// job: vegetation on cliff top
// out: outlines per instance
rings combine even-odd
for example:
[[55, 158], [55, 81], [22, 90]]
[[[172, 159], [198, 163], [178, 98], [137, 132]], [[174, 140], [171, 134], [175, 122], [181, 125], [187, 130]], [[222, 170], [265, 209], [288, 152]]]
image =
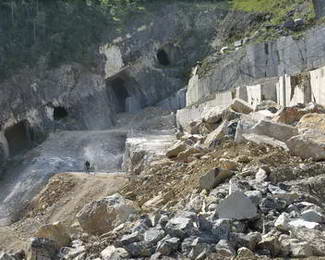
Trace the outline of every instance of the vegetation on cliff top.
[[271, 20], [273, 24], [278, 24], [285, 21], [288, 17], [288, 13], [291, 11], [295, 11], [295, 18], [303, 18], [307, 20], [310, 20], [315, 18], [314, 6], [312, 0], [232, 0], [234, 10], [241, 10], [251, 12], [259, 12], [270, 13], [272, 16], [272, 20]]

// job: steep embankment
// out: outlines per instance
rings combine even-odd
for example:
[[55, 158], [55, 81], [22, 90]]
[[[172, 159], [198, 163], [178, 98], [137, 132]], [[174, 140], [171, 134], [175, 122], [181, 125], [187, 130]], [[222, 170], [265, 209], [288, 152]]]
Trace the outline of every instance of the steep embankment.
[[33, 237], [40, 227], [47, 223], [53, 223], [59, 221], [63, 221], [66, 225], [71, 226], [75, 220], [75, 216], [85, 204], [118, 192], [128, 182], [128, 178], [124, 174], [94, 173], [89, 174], [74, 172], [76, 173], [65, 173], [59, 174], [52, 178], [43, 190], [37, 195], [29, 205], [27, 210], [28, 214], [27, 218], [9, 227], [0, 227], [0, 242], [1, 248], [5, 250], [25, 248], [29, 238]]

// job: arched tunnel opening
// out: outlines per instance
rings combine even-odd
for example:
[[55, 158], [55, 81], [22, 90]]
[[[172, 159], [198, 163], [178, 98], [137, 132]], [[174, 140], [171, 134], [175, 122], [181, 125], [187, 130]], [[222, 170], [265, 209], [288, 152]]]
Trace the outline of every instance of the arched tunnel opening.
[[157, 58], [160, 64], [165, 66], [170, 65], [170, 61], [168, 55], [165, 50], [161, 49], [159, 49], [157, 53]]
[[10, 156], [14, 156], [26, 150], [31, 147], [31, 141], [30, 130], [28, 126], [28, 122], [22, 121], [6, 129], [4, 134], [8, 142]]
[[125, 83], [123, 79], [118, 77], [119, 78], [116, 78], [111, 81], [111, 85], [117, 101], [117, 105], [116, 112], [126, 112], [126, 100], [129, 96], [129, 94], [127, 88], [125, 87]]
[[68, 116], [68, 112], [67, 112], [66, 108], [65, 108], [61, 106], [57, 106], [59, 107], [54, 107], [53, 114], [54, 121], [55, 120], [60, 120], [66, 118]]

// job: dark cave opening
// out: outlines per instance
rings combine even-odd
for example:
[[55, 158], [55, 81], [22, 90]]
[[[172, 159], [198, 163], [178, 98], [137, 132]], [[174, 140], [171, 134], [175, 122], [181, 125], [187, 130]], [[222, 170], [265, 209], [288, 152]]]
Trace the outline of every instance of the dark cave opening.
[[59, 107], [54, 107], [53, 116], [54, 120], [60, 120], [66, 118], [68, 116], [68, 112], [67, 111], [64, 107], [58, 106]]
[[125, 83], [123, 79], [118, 77], [119, 78], [116, 78], [111, 81], [111, 85], [117, 101], [117, 105], [116, 112], [126, 112], [126, 100], [129, 96], [129, 94], [127, 88], [125, 87]]
[[5, 130], [5, 136], [8, 142], [9, 148], [10, 156], [13, 156], [18, 154], [31, 147], [31, 143], [30, 130], [27, 123], [28, 122], [22, 121], [10, 127]]
[[159, 50], [158, 50], [157, 54], [157, 58], [160, 64], [166, 66], [170, 65], [170, 61], [168, 55], [165, 51], [166, 50], [161, 49]]

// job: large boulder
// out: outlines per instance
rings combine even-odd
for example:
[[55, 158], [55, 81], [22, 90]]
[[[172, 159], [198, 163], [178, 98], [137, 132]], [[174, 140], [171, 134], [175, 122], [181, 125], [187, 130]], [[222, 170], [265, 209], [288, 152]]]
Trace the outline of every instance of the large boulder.
[[295, 136], [289, 139], [286, 143], [290, 151], [295, 155], [299, 156], [304, 159], [309, 159], [311, 158], [316, 161], [325, 160], [325, 135], [315, 131], [310, 131], [303, 134]]
[[325, 111], [323, 107], [314, 103], [311, 103], [306, 106], [302, 106], [286, 107], [278, 111], [276, 115], [273, 119], [273, 121], [287, 124], [294, 125], [305, 115], [311, 113], [325, 113]]
[[294, 127], [285, 124], [272, 122], [272, 121], [261, 120], [251, 129], [251, 133], [253, 133], [259, 135], [263, 135], [274, 138], [281, 141], [285, 142], [286, 141], [290, 138], [294, 136], [298, 135], [298, 130]]
[[174, 145], [170, 147], [166, 153], [166, 156], [169, 158], [175, 158], [182, 152], [183, 152], [189, 148], [189, 147], [185, 142], [179, 141], [174, 144]]
[[56, 223], [45, 225], [41, 227], [35, 235], [37, 237], [42, 238], [46, 238], [55, 242], [58, 248], [65, 247], [63, 246], [68, 246], [71, 241], [70, 235], [68, 233], [64, 225], [60, 222], [56, 222]]
[[246, 102], [244, 100], [238, 99], [236, 97], [236, 100], [235, 98], [230, 106], [230, 108], [236, 112], [244, 114], [248, 114], [252, 112], [253, 112], [253, 108]]
[[291, 231], [291, 236], [301, 241], [306, 241], [313, 249], [313, 255], [320, 256], [325, 256], [325, 232], [317, 230], [300, 227], [296, 227], [298, 228], [293, 228], [289, 231]]
[[166, 232], [172, 237], [184, 238], [191, 235], [196, 230], [195, 228], [193, 219], [190, 218], [184, 215], [185, 216], [182, 215], [178, 216], [177, 216], [169, 220], [165, 228]]
[[228, 196], [218, 205], [216, 210], [218, 214], [219, 218], [233, 219], [240, 220], [247, 219], [251, 219], [257, 217], [257, 209], [255, 205], [244, 193], [239, 191], [235, 191]]
[[297, 128], [302, 132], [306, 130], [308, 131], [310, 129], [316, 130], [324, 134], [325, 134], [325, 114], [311, 113], [303, 116], [300, 120], [297, 125]]
[[211, 147], [215, 145], [217, 141], [218, 141], [226, 135], [226, 134], [228, 123], [227, 121], [223, 121], [218, 127], [218, 128], [213, 131], [209, 134], [207, 136], [205, 142], [204, 140], [204, 145], [208, 147]]
[[314, 222], [319, 223], [324, 223], [325, 217], [323, 213], [315, 209], [310, 209], [303, 211], [301, 214], [301, 218], [305, 220], [306, 221]]
[[[257, 121], [252, 118], [247, 116], [243, 116], [239, 122], [236, 129], [235, 142], [239, 143], [248, 139], [249, 137], [253, 136], [263, 136], [259, 138], [259, 143], [263, 143], [263, 138], [265, 141], [265, 143], [268, 143], [285, 148], [286, 148], [284, 142], [285, 142], [292, 137], [298, 135], [298, 129], [289, 125], [274, 122], [270, 121], [264, 120]], [[283, 143], [278, 143], [271, 139], [275, 139]]]
[[288, 147], [287, 147], [286, 143], [271, 137], [263, 135], [251, 134], [242, 134], [241, 137], [241, 141], [250, 142], [260, 145], [264, 144], [269, 145], [275, 147], [279, 147], [285, 150], [285, 151], [289, 151]]
[[201, 177], [199, 181], [200, 188], [203, 190], [203, 189], [207, 190], [211, 190], [221, 183], [225, 180], [233, 175], [233, 173], [232, 171], [220, 168], [216, 168], [208, 172], [202, 176]]
[[52, 260], [57, 259], [58, 248], [54, 241], [44, 238], [32, 238], [29, 243], [27, 247], [27, 260], [40, 260], [38, 259], [45, 260]]
[[118, 194], [114, 194], [114, 195], [92, 202], [84, 206], [84, 208], [77, 214], [77, 218], [81, 226], [84, 231], [90, 234], [101, 234], [106, 233], [112, 230], [119, 225], [123, 223], [132, 215], [137, 214], [138, 210], [137, 206], [131, 201], [124, 198]]
[[213, 124], [218, 123], [221, 119], [222, 121], [222, 117], [225, 110], [225, 107], [220, 106], [216, 106], [209, 109], [206, 109], [202, 114], [203, 123], [204, 122], [209, 123], [209, 124]]
[[169, 255], [173, 252], [177, 250], [179, 246], [181, 241], [180, 239], [176, 237], [172, 237], [168, 235], [158, 243], [157, 248], [157, 252], [158, 252], [163, 255]]

